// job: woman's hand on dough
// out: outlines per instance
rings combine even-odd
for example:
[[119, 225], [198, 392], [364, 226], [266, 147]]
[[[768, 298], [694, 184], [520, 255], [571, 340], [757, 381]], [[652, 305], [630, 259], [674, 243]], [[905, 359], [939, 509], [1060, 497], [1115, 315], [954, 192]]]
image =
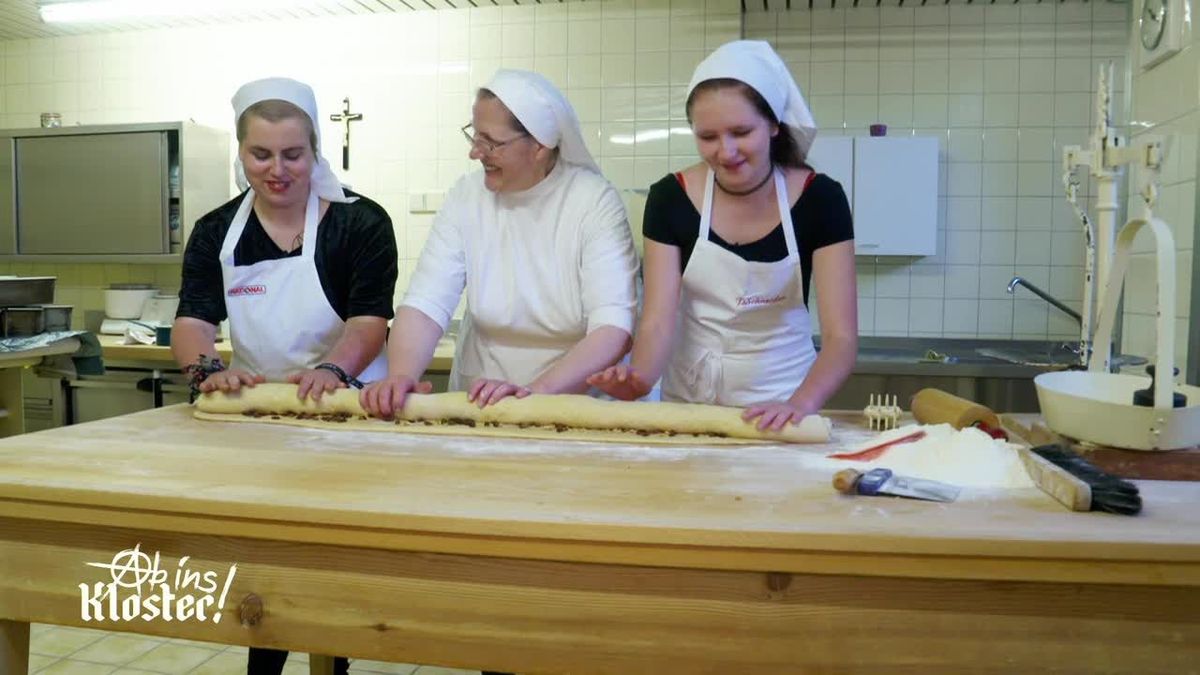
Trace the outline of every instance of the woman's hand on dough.
[[242, 386], [249, 387], [265, 382], [265, 376], [254, 374], [238, 369], [229, 369], [210, 374], [199, 386], [201, 392], [221, 391], [226, 393], [237, 392]]
[[333, 372], [323, 369], [306, 369], [288, 376], [287, 382], [298, 385], [297, 397], [301, 400], [310, 395], [314, 402], [319, 402], [323, 394], [334, 391], [337, 389], [346, 387]]
[[426, 394], [432, 392], [432, 384], [427, 381], [418, 381], [406, 376], [390, 376], [384, 379], [367, 385], [360, 393], [359, 398], [360, 404], [370, 415], [385, 419], [390, 419], [403, 408], [406, 397], [411, 392]]
[[616, 399], [623, 400], [634, 400], [639, 399], [650, 393], [652, 386], [646, 383], [637, 370], [627, 365], [614, 365], [590, 376], [586, 380], [587, 384], [600, 390]]
[[529, 387], [518, 385], [501, 380], [479, 378], [472, 383], [468, 391], [468, 400], [477, 404], [480, 408], [494, 404], [506, 397], [511, 396], [518, 398], [523, 398], [530, 395], [532, 391]]
[[789, 401], [774, 401], [757, 404], [747, 407], [742, 416], [745, 421], [751, 422], [758, 417], [757, 430], [781, 431], [788, 424], [796, 425], [811, 412]]

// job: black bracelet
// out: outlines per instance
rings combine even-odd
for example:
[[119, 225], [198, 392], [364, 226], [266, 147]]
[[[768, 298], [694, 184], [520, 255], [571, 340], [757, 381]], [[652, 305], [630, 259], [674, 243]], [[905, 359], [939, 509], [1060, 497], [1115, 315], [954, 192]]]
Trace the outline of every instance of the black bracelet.
[[314, 369], [326, 370], [333, 373], [344, 384], [357, 389], [361, 389], [365, 386], [362, 382], [346, 373], [341, 367], [333, 363], [326, 362], [316, 365]]

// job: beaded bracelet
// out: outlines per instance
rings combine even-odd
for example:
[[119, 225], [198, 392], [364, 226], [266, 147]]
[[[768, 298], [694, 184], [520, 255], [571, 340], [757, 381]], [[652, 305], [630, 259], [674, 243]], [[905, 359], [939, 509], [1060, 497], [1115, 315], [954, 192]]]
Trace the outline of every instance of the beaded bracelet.
[[186, 366], [182, 370], [189, 377], [190, 400], [194, 402], [200, 392], [199, 385], [214, 373], [226, 370], [226, 366], [218, 355], [213, 357], [201, 354], [197, 362]]

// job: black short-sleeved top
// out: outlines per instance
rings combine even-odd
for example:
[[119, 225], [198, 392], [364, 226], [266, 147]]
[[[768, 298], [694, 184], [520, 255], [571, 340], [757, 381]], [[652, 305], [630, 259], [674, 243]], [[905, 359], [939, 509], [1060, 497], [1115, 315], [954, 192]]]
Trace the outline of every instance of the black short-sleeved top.
[[[346, 195], [360, 197], [353, 203], [331, 202], [319, 225], [314, 260], [321, 286], [332, 309], [344, 320], [356, 316], [376, 316], [391, 320], [393, 313], [393, 295], [398, 273], [398, 255], [392, 223], [386, 211], [375, 202], [347, 190]], [[198, 219], [184, 252], [178, 317], [192, 317], [216, 324], [227, 317], [219, 253], [245, 193]], [[301, 255], [302, 246], [290, 252], [282, 251], [270, 237], [252, 210], [234, 252], [234, 266], [243, 266]]]
[[[791, 213], [801, 265], [804, 301], [807, 306], [812, 267], [813, 252], [822, 247], [853, 239], [852, 217], [846, 196], [840, 183], [823, 174], [816, 174], [791, 209]], [[676, 174], [669, 174], [650, 187], [644, 211], [643, 234], [647, 239], [681, 248], [681, 270], [686, 268], [699, 235], [700, 217]], [[710, 230], [710, 241], [736, 254], [745, 260], [757, 262], [775, 262], [787, 258], [787, 243], [781, 223], [763, 238], [746, 244], [731, 244], [723, 240], [714, 230]]]

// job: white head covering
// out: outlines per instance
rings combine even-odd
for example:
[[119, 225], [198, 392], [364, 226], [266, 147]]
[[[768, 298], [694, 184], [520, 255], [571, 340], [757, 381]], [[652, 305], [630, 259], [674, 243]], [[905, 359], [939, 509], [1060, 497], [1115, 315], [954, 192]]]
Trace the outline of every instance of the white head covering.
[[[246, 83], [239, 88], [231, 100], [235, 114], [234, 120], [235, 126], [245, 111], [253, 104], [266, 100], [280, 100], [293, 104], [305, 112], [310, 119], [317, 138], [316, 159], [311, 177], [311, 186], [319, 197], [328, 201], [346, 203], [356, 201], [358, 197], [348, 197], [327, 161], [321, 154], [320, 133], [315, 96], [312, 89], [304, 83], [286, 78], [267, 78]], [[240, 190], [248, 187], [240, 157], [235, 162], [235, 174]]]
[[492, 79], [485, 87], [496, 95], [538, 142], [549, 148], [559, 148], [561, 160], [600, 173], [600, 169], [584, 143], [578, 118], [572, 106], [557, 88], [543, 76], [535, 72], [511, 69], [501, 69], [496, 72]]
[[802, 152], [807, 155], [817, 131], [816, 123], [794, 79], [779, 56], [766, 41], [739, 40], [723, 44], [698, 65], [689, 84], [689, 96], [701, 82], [714, 79], [733, 79], [745, 83], [759, 93], [768, 104], [779, 121], [787, 125], [792, 132]]

